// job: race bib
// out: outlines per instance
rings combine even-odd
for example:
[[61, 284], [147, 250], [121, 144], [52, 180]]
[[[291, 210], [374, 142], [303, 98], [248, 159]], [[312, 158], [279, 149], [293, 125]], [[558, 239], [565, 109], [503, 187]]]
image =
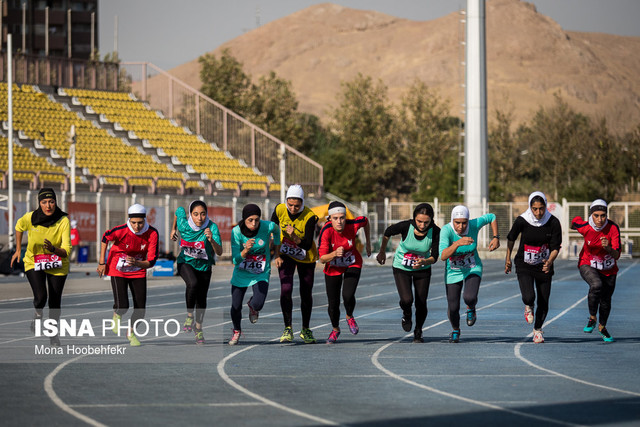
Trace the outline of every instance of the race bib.
[[238, 265], [239, 268], [247, 271], [253, 274], [259, 274], [265, 271], [266, 263], [266, 256], [259, 254], [248, 254], [246, 258]]
[[468, 254], [450, 256], [449, 260], [449, 264], [451, 269], [455, 270], [466, 269], [470, 269], [476, 267], [476, 262], [475, 257], [473, 253], [466, 253]]
[[615, 266], [615, 262], [614, 258], [609, 255], [605, 255], [603, 258], [592, 256], [590, 260], [590, 264], [592, 268], [599, 270], [609, 270]]
[[48, 270], [62, 267], [62, 261], [60, 257], [55, 254], [35, 254], [34, 257], [34, 271], [44, 271]]
[[413, 268], [413, 267], [418, 261], [418, 260], [422, 258], [418, 255], [411, 253], [406, 253], [403, 258], [401, 264], [402, 262], [402, 265], [409, 268]]
[[120, 257], [119, 257], [116, 265], [116, 269], [121, 272], [133, 272], [141, 270], [141, 268], [134, 265], [129, 265], [126, 260], [126, 255], [120, 255]]
[[548, 259], [550, 254], [549, 248], [547, 243], [540, 247], [527, 245], [525, 243], [524, 248], [524, 262], [531, 265], [537, 265], [542, 263]]
[[351, 265], [355, 263], [356, 259], [354, 254], [350, 251], [345, 253], [342, 257], [337, 257], [333, 259], [330, 263], [332, 265], [338, 267], [348, 267]]
[[299, 260], [305, 260], [307, 252], [303, 249], [297, 246], [294, 242], [290, 240], [285, 238], [282, 242], [280, 249], [280, 253], [290, 256], [292, 258]]
[[181, 240], [180, 245], [185, 255], [194, 258], [207, 260], [208, 256], [205, 247], [205, 241], [188, 242], [182, 239]]

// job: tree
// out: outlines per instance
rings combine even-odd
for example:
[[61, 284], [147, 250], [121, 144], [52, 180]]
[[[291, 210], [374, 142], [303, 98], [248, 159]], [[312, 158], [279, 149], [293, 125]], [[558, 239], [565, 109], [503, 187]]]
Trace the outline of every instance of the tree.
[[408, 178], [403, 168], [402, 147], [401, 139], [395, 131], [393, 111], [387, 100], [387, 87], [379, 80], [375, 84], [371, 77], [359, 74], [351, 81], [341, 83], [342, 91], [338, 95], [338, 107], [333, 110], [331, 129], [339, 139], [340, 149], [334, 154], [347, 156], [333, 184], [341, 196], [351, 199], [370, 200], [379, 200], [387, 196], [396, 195]]
[[216, 58], [215, 55], [207, 53], [198, 59], [201, 67], [200, 72], [200, 77], [202, 84], [200, 91], [222, 105], [239, 114], [244, 115], [250, 102], [251, 84], [251, 77], [244, 72], [242, 63], [232, 56], [229, 49], [224, 49], [221, 54], [220, 58]]
[[437, 93], [433, 91], [423, 82], [416, 79], [403, 97], [399, 109], [396, 124], [399, 133], [402, 137], [407, 173], [411, 178], [411, 184], [414, 200], [427, 200], [436, 197], [444, 201], [453, 201], [458, 200], [457, 178], [458, 172], [458, 140], [460, 124], [459, 120], [450, 116], [448, 103], [442, 102]]

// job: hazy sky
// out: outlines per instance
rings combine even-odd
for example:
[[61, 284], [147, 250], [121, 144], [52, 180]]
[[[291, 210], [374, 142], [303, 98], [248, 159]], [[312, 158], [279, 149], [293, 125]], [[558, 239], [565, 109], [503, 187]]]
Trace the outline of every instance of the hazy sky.
[[[168, 69], [189, 61], [248, 31], [255, 29], [258, 24], [262, 25], [324, 1], [302, 0], [101, 0], [99, 4], [99, 35], [100, 51], [102, 55], [114, 50], [114, 17], [118, 15], [118, 49], [120, 58], [124, 61], [149, 61], [164, 69]], [[599, 32], [629, 36], [640, 36], [640, 0], [530, 0], [540, 13], [549, 16], [560, 24], [564, 29], [574, 31]], [[436, 19], [466, 6], [466, 0], [334, 0], [333, 3], [356, 9], [374, 10], [394, 16], [421, 21]]]

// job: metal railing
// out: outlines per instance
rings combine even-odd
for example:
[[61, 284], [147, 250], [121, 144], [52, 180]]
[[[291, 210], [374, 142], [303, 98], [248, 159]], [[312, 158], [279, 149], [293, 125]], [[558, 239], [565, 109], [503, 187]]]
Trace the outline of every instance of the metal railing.
[[287, 185], [296, 183], [301, 184], [309, 195], [320, 196], [323, 192], [323, 169], [321, 165], [205, 95], [151, 63], [143, 62], [124, 62], [120, 64], [136, 96], [149, 104], [151, 108], [161, 111], [167, 117], [188, 128], [247, 164], [277, 182], [280, 180], [280, 162], [284, 150], [286, 166], [285, 180]]

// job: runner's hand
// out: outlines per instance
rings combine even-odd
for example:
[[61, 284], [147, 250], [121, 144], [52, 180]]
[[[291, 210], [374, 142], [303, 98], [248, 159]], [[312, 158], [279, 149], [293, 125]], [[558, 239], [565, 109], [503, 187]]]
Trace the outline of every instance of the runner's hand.
[[170, 238], [172, 239], [170, 240], [177, 241], [178, 235], [176, 230], [172, 230]]
[[98, 273], [100, 278], [102, 278], [104, 274], [106, 265], [98, 265], [96, 270]]
[[512, 270], [512, 261], [509, 259], [505, 261], [505, 274], [509, 274]]
[[376, 257], [377, 262], [381, 265], [384, 265], [386, 261], [386, 253], [381, 251], [381, 252], [378, 253]]
[[43, 248], [48, 251], [53, 252], [54, 252], [55, 248], [51, 243], [49, 240], [45, 239], [44, 241]]
[[367, 257], [370, 257], [372, 253], [372, 249], [371, 244], [370, 242], [366, 242], [365, 248], [366, 248]]
[[338, 257], [342, 257], [344, 254], [344, 248], [341, 246], [334, 251], [335, 256]]
[[493, 251], [499, 248], [500, 246], [500, 240], [497, 238], [493, 238], [490, 243], [489, 246], [489, 250], [492, 251]]
[[254, 245], [255, 241], [255, 239], [251, 238], [253, 239], [249, 239], [244, 245], [244, 249], [247, 249], [245, 250], [250, 251]]
[[211, 240], [212, 238], [212, 233], [211, 229], [207, 228], [205, 228], [204, 233], [207, 240]]
[[470, 245], [474, 243], [474, 239], [470, 237], [466, 236], [461, 238], [455, 242], [458, 246], [458, 247], [463, 246]]
[[13, 255], [10, 262], [10, 268], [13, 268], [13, 266], [16, 261], [16, 259], [19, 263], [19, 258], [21, 254], [20, 252], [20, 248], [19, 247]]

